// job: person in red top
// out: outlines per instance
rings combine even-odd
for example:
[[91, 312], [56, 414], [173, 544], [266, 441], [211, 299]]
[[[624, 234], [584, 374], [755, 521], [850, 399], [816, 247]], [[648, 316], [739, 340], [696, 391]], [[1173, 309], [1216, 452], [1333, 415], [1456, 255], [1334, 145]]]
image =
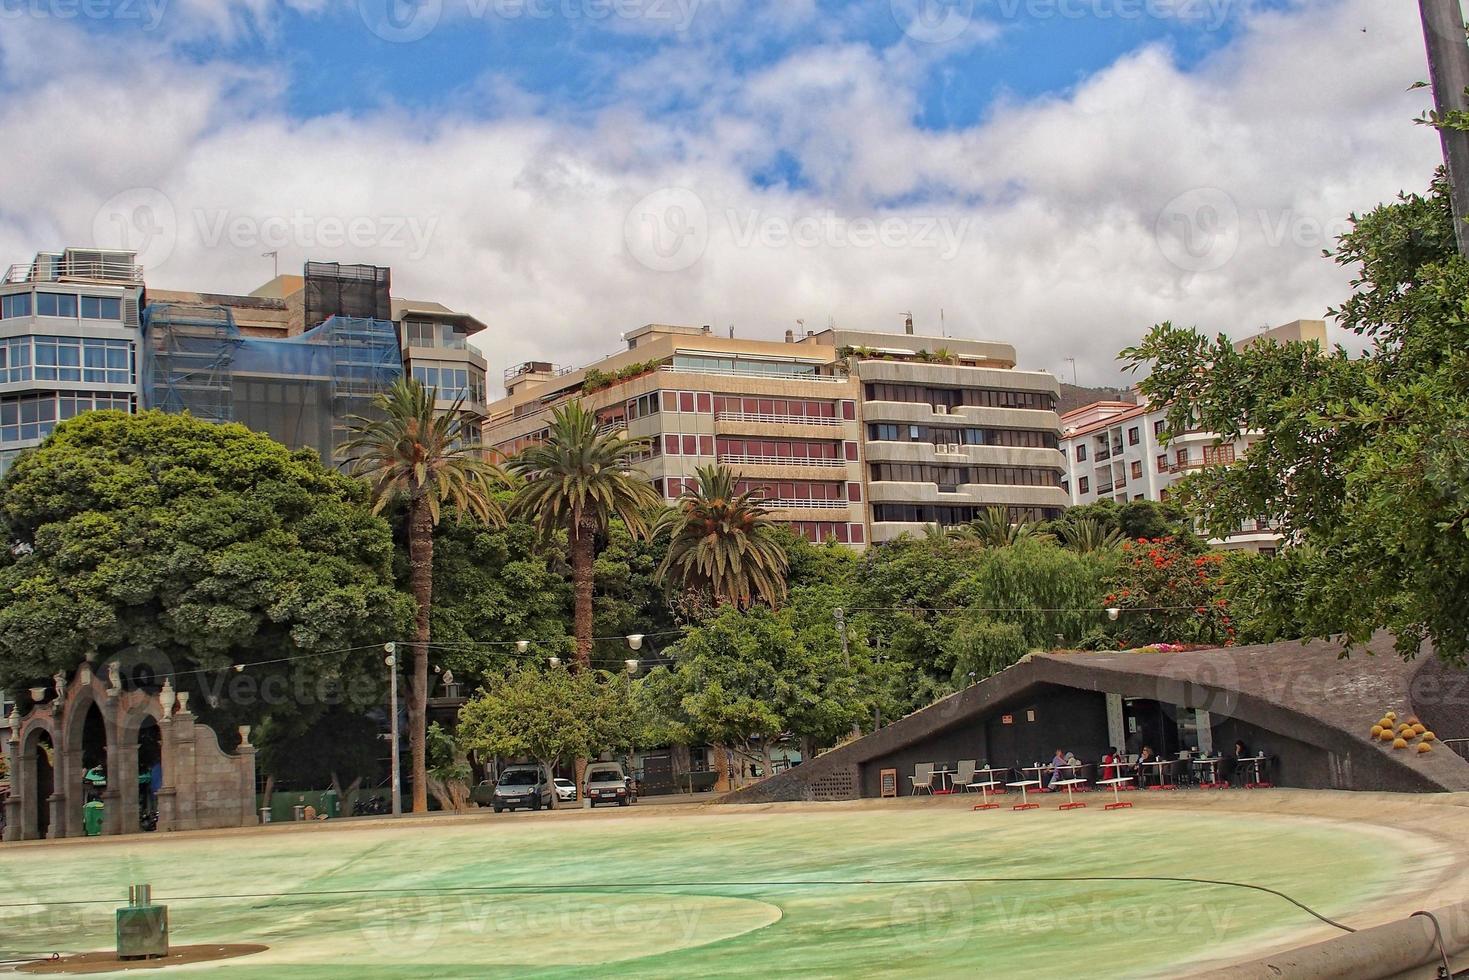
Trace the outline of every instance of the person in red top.
[[1115, 747], [1109, 746], [1102, 759], [1102, 780], [1119, 778], [1123, 760]]

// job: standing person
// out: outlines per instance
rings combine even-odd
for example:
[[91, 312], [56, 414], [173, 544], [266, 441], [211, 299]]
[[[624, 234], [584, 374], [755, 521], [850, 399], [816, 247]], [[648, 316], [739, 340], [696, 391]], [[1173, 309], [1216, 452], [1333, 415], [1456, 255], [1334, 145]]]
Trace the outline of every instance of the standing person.
[[1236, 740], [1233, 745], [1233, 750], [1226, 759], [1226, 763], [1228, 770], [1226, 777], [1229, 782], [1235, 783], [1236, 779], [1243, 780], [1244, 770], [1242, 762], [1250, 756], [1243, 740]]

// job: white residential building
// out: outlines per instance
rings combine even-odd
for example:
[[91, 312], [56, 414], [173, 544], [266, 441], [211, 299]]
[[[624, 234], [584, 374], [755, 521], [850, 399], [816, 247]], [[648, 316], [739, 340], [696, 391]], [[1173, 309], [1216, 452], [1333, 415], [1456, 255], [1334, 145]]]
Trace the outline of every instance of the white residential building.
[[[1104, 401], [1085, 405], [1061, 416], [1062, 447], [1068, 470], [1063, 485], [1073, 507], [1108, 499], [1121, 503], [1134, 500], [1167, 500], [1171, 486], [1185, 475], [1207, 466], [1231, 464], [1241, 457], [1256, 438], [1250, 432], [1235, 440], [1223, 441], [1214, 433], [1196, 430], [1167, 434], [1167, 406]], [[1279, 546], [1280, 534], [1268, 521], [1247, 521], [1236, 533], [1210, 543], [1221, 549], [1272, 552]], [[1264, 341], [1315, 341], [1325, 346], [1325, 322], [1299, 320], [1240, 341], [1237, 348]]]
[[143, 288], [142, 271], [131, 252], [69, 248], [60, 253], [40, 253], [29, 263], [12, 266], [0, 281], [0, 474], [21, 451], [39, 444], [58, 422], [95, 408], [135, 411], [138, 375], [139, 303]]

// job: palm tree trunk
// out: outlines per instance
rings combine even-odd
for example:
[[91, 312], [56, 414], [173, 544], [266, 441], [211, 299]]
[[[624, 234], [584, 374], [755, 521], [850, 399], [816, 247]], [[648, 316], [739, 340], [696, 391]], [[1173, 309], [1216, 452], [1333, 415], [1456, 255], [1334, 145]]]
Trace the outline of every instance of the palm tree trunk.
[[426, 501], [417, 498], [409, 506], [409, 530], [410, 588], [417, 606], [415, 624], [413, 670], [409, 691], [408, 712], [412, 792], [412, 813], [428, 812], [426, 758], [426, 707], [428, 688], [428, 646], [430, 639], [430, 614], [432, 597], [433, 530], [431, 515]]
[[592, 645], [593, 625], [594, 562], [595, 526], [589, 522], [583, 521], [571, 529], [570, 551], [574, 590], [574, 629], [576, 644], [575, 667], [579, 670], [589, 668]]

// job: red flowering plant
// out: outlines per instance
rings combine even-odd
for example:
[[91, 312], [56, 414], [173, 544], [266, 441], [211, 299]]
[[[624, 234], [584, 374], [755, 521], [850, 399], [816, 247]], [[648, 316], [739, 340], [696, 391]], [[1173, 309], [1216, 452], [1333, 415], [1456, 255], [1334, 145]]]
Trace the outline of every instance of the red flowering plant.
[[1172, 537], [1138, 539], [1122, 543], [1124, 559], [1110, 583], [1105, 605], [1121, 610], [1115, 628], [1118, 641], [1126, 648], [1163, 643], [1184, 644], [1233, 645], [1236, 633], [1222, 588], [1225, 555], [1217, 552], [1196, 553]]

